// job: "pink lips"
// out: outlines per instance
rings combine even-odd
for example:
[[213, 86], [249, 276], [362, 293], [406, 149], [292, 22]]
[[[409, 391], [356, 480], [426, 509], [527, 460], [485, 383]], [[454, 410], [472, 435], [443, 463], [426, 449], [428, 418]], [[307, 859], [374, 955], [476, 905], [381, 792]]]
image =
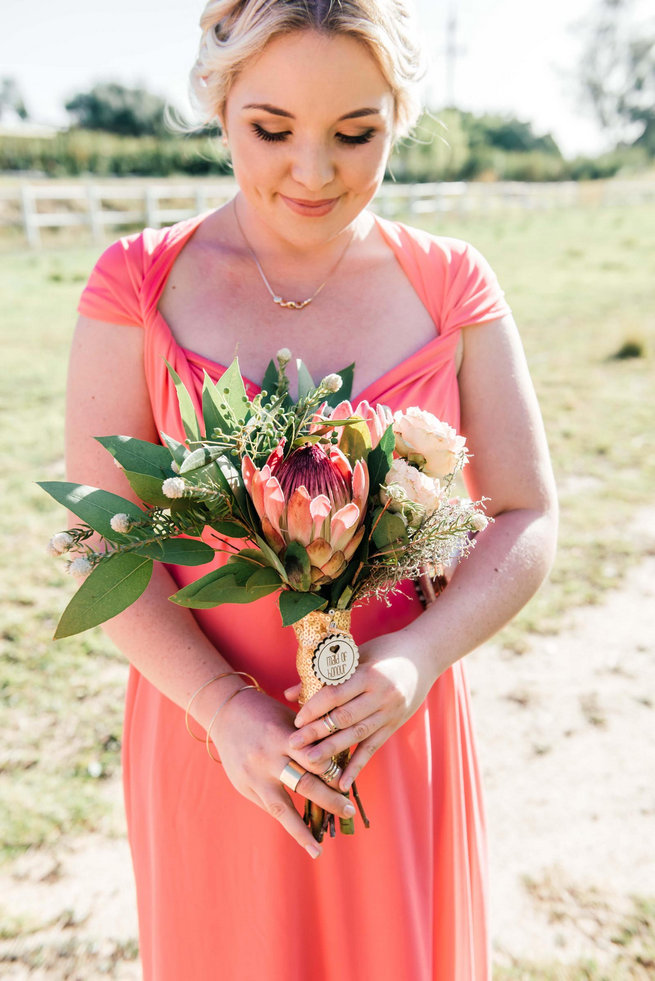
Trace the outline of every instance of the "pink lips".
[[326, 199], [315, 201], [291, 198], [281, 194], [280, 196], [286, 205], [294, 212], [303, 216], [318, 217], [328, 214], [338, 202], [339, 198]]

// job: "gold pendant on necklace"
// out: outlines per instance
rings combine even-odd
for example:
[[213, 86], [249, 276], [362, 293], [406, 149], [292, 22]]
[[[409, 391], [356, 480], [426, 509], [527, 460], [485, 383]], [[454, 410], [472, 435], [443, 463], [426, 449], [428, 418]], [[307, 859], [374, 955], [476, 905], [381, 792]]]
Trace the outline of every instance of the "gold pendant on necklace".
[[284, 300], [282, 297], [275, 295], [273, 298], [274, 303], [286, 309], [290, 309], [301, 310], [311, 303], [314, 298], [313, 296], [303, 301]]

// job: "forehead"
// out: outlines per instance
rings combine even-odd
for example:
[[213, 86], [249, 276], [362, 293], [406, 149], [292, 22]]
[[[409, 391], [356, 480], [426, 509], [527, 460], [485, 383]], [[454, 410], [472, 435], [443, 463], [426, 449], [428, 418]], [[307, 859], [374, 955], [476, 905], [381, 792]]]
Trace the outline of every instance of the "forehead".
[[393, 96], [376, 60], [364, 43], [347, 34], [328, 35], [306, 30], [277, 37], [270, 41], [259, 55], [248, 62], [237, 77], [227, 98], [232, 107], [238, 110], [249, 103], [267, 103], [286, 110], [294, 115], [310, 112], [315, 115], [336, 117], [364, 106], [378, 109], [385, 115], [392, 112]]

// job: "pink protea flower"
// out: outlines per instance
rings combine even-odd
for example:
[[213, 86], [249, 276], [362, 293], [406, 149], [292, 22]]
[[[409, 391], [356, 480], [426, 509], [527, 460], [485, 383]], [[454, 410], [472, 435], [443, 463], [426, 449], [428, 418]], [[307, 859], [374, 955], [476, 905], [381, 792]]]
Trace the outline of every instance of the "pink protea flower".
[[325, 447], [320, 444], [308, 444], [295, 450], [283, 461], [281, 443], [269, 457], [265, 465], [259, 471], [247, 454], [242, 461], [243, 480], [261, 520], [264, 536], [276, 553], [281, 553], [290, 542], [297, 542], [306, 548], [310, 559], [312, 584], [320, 585], [340, 575], [362, 539], [364, 532], [363, 521], [366, 509], [369, 485], [368, 470], [364, 461], [358, 461], [353, 469], [344, 454], [335, 446]]
[[[321, 425], [317, 420], [322, 419], [334, 420], [350, 418], [356, 416], [364, 420], [369, 430], [371, 438], [371, 448], [375, 448], [386, 430], [393, 421], [393, 414], [389, 408], [379, 403], [372, 407], [367, 400], [361, 400], [354, 409], [349, 400], [344, 400], [335, 407], [328, 416], [324, 416], [325, 402], [319, 409], [315, 417], [315, 424], [313, 428], [320, 431]], [[344, 429], [340, 426], [338, 430], [339, 438]], [[329, 425], [325, 422], [324, 427], [327, 431]]]

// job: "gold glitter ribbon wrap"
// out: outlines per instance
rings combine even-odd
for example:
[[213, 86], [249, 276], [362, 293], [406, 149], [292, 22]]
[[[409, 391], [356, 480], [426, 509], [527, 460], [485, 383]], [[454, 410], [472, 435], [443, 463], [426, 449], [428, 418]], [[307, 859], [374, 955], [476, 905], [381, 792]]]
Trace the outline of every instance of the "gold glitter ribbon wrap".
[[312, 667], [315, 649], [320, 642], [331, 633], [338, 632], [350, 635], [351, 617], [351, 610], [338, 610], [329, 612], [312, 611], [300, 620], [293, 624], [298, 643], [296, 658], [296, 665], [302, 688], [298, 704], [303, 705], [309, 698], [323, 687], [323, 683], [316, 677]]

